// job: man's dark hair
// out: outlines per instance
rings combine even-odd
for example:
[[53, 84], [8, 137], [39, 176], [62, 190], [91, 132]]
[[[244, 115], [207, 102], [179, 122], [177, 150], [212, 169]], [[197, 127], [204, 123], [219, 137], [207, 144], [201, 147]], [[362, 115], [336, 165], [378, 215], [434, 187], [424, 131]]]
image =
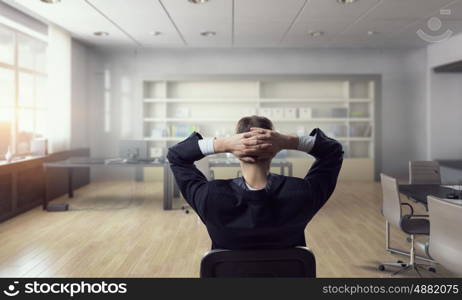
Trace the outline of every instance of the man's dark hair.
[[236, 126], [236, 133], [238, 134], [246, 132], [249, 132], [252, 127], [257, 127], [265, 129], [273, 130], [273, 125], [272, 121], [265, 117], [253, 115], [241, 118], [238, 122]]

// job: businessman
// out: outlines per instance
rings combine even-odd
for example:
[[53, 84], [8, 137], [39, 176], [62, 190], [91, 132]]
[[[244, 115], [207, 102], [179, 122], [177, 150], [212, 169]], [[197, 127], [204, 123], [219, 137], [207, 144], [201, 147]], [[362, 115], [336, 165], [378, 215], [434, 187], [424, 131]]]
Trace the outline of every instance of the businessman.
[[[274, 131], [272, 122], [267, 118], [256, 116], [251, 116], [240, 119], [236, 127], [236, 135], [228, 138], [203, 139], [201, 135], [195, 132], [183, 141], [169, 148], [167, 157], [177, 183], [185, 199], [196, 212], [206, 227], [212, 242], [212, 249], [249, 249], [286, 248], [298, 246], [306, 246], [304, 231], [308, 223], [326, 202], [334, 191], [343, 159], [342, 144], [328, 137], [319, 129], [314, 129], [310, 135], [300, 137], [282, 134]], [[240, 161], [242, 177], [233, 179], [208, 181], [204, 175], [195, 167], [194, 162], [214, 153], [233, 153]], [[316, 160], [303, 179], [274, 174], [269, 172], [272, 158], [283, 149], [303, 151], [313, 156]]]

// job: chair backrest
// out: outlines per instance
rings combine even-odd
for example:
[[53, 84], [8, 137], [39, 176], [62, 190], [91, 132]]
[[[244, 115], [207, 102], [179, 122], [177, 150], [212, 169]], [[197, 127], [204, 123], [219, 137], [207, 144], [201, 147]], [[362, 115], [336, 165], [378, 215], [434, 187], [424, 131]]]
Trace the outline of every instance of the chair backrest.
[[409, 184], [441, 184], [441, 180], [440, 169], [439, 163], [435, 161], [409, 161]]
[[428, 203], [430, 225], [429, 252], [431, 257], [450, 271], [458, 275], [462, 275], [462, 205], [452, 203], [448, 200], [441, 199], [431, 196], [429, 196], [427, 201]]
[[312, 277], [316, 277], [316, 264], [314, 254], [308, 249], [304, 247], [296, 247], [288, 249], [242, 250], [213, 250], [204, 255], [201, 262], [201, 267], [200, 274], [201, 278], [216, 277]]
[[200, 160], [195, 162], [196, 167], [202, 172], [207, 179], [208, 181], [213, 180], [213, 178], [211, 170], [209, 163], [209, 158], [206, 156]]
[[402, 210], [401, 212], [401, 205], [398, 187], [397, 181], [395, 178], [388, 176], [384, 174], [381, 174], [382, 196], [382, 213], [388, 222], [400, 228]]

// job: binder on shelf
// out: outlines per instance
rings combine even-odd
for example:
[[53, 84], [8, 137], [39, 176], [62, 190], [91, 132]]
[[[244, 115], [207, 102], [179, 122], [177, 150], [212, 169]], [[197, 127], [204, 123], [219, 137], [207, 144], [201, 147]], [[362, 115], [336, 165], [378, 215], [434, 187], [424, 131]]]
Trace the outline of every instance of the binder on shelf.
[[348, 114], [348, 110], [345, 108], [341, 108], [337, 107], [339, 108], [333, 108], [332, 111], [332, 117], [335, 118], [346, 118]]
[[299, 110], [299, 118], [304, 120], [311, 119], [312, 117], [312, 109], [309, 107], [300, 107]]
[[329, 127], [325, 130], [331, 133], [333, 137], [337, 137], [338, 138], [347, 136], [347, 126], [343, 124], [333, 124], [329, 126], [327, 126]]
[[297, 115], [297, 110], [296, 108], [288, 107], [286, 108], [284, 108], [284, 118], [287, 119], [296, 119]]
[[372, 127], [369, 123], [364, 131], [364, 135], [362, 136], [367, 137], [371, 137]]
[[189, 136], [192, 132], [197, 131], [199, 131], [199, 127], [196, 125], [180, 124], [176, 124], [178, 125], [173, 125], [171, 126], [172, 130], [171, 129], [172, 135], [172, 137], [185, 137]]
[[271, 111], [272, 118], [276, 120], [280, 120], [284, 118], [284, 112], [283, 108], [275, 107], [276, 108], [272, 108]]
[[169, 136], [169, 131], [167, 127], [156, 127], [151, 130], [151, 137], [156, 138], [166, 137]]
[[271, 108], [260, 108], [260, 110], [259, 115], [262, 116], [266, 117], [271, 119], [272, 117], [272, 112]]
[[356, 124], [352, 124], [350, 128], [350, 136], [353, 137], [371, 137], [372, 127], [370, 124], [364, 124], [358, 123]]
[[366, 118], [368, 117], [365, 112], [358, 111], [355, 111], [351, 112], [351, 117], [356, 118]]
[[190, 117], [190, 109], [186, 107], [177, 107], [175, 110], [175, 117], [178, 118], [186, 118]]

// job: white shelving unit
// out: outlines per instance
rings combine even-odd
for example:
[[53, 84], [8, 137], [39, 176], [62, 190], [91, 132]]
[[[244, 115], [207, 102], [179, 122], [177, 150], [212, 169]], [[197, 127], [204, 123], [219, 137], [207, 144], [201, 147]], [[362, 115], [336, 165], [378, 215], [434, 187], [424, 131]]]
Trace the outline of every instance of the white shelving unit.
[[[374, 124], [375, 82], [367, 79], [337, 80], [287, 80], [283, 78], [279, 80], [191, 80], [153, 81], [147, 80], [143, 82], [143, 138], [150, 143], [152, 148], [165, 148], [182, 140], [196, 129], [205, 137], [232, 135], [238, 118], [255, 114], [268, 116], [275, 125], [276, 129], [286, 133], [299, 134], [307, 134], [314, 128], [318, 127], [324, 130], [327, 134], [340, 141], [344, 147], [346, 160], [355, 160], [364, 166], [368, 175], [359, 177], [368, 178], [373, 176], [375, 132]], [[297, 152], [288, 153], [288, 158], [297, 158]]]
[[[309, 123], [326, 122], [330, 123], [347, 122], [369, 122], [372, 120], [369, 118], [320, 118], [302, 119], [304, 120], [296, 119], [277, 119], [271, 118], [273, 123], [279, 122], [290, 123]], [[236, 123], [236, 119], [232, 118], [171, 118], [144, 118], [144, 122], [164, 122], [175, 123], [180, 122], [184, 123], [199, 122], [231, 122]]]

